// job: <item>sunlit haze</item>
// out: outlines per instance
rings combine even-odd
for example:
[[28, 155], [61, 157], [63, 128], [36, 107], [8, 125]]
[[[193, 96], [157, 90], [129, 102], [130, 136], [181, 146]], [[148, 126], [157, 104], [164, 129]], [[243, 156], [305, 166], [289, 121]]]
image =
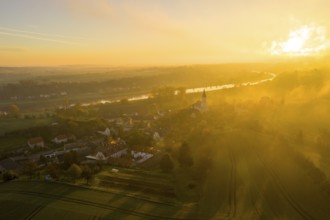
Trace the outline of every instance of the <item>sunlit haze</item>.
[[330, 4], [330, 0], [0, 0], [0, 219], [63, 220], [163, 219], [196, 220], [330, 220]]
[[271, 53], [274, 55], [283, 55], [300, 56], [319, 55], [320, 52], [326, 50], [329, 46], [329, 41], [326, 37], [325, 27], [311, 26], [307, 26], [307, 25], [300, 28], [290, 31], [289, 37], [286, 41], [278, 42], [274, 41], [272, 44]]
[[203, 1], [168, 0], [152, 1], [86, 0], [30, 0], [26, 1], [16, 0], [0, 2], [0, 65], [5, 66], [89, 65], [105, 65], [114, 66], [137, 65], [168, 65], [206, 63], [266, 61], [279, 57], [326, 55], [329, 44], [327, 33], [330, 27], [328, 10], [330, 6], [330, 1], [324, 0], [301, 0], [279, 1], [275, 0], [265, 1], [257, 0], [245, 1], [241, 0], [235, 1], [226, 0], [220, 1], [211, 0]]

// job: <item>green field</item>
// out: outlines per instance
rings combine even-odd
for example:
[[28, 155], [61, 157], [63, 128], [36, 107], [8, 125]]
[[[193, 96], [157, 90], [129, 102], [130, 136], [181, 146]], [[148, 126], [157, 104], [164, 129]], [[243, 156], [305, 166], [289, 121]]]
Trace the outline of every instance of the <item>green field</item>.
[[0, 121], [0, 136], [6, 133], [19, 130], [24, 130], [30, 128], [44, 126], [50, 125], [54, 120], [53, 118], [43, 118], [27, 119], [3, 118], [1, 118]]
[[14, 182], [1, 185], [0, 192], [1, 196], [0, 198], [2, 219], [94, 219], [195, 219], [192, 207], [158, 202], [150, 200], [113, 193], [88, 189], [57, 183], [29, 182]]
[[3, 118], [1, 119], [0, 120], [0, 153], [4, 153], [10, 151], [26, 146], [27, 141], [29, 137], [23, 134], [19, 133], [18, 133], [14, 135], [10, 135], [2, 136], [7, 133], [25, 130], [37, 127], [48, 126], [55, 120], [52, 118], [45, 118], [25, 119]]
[[[218, 148], [214, 155], [215, 159], [214, 167], [206, 178], [203, 186], [200, 190], [200, 200], [196, 202], [183, 201], [180, 196], [187, 188], [184, 169], [177, 169], [173, 175], [149, 171], [119, 168], [119, 173], [114, 173], [107, 169], [98, 174], [95, 178], [93, 189], [53, 182], [33, 182], [17, 181], [1, 184], [0, 189], [1, 214], [4, 219], [142, 219], [248, 219], [309, 219], [326, 220], [330, 214], [328, 207], [328, 199], [324, 194], [319, 184], [315, 183], [313, 180], [297, 162], [293, 153], [284, 149], [278, 150], [277, 139], [272, 136], [248, 131], [239, 130], [217, 134], [222, 136], [222, 140], [214, 143]], [[176, 190], [174, 197], [164, 192], [172, 187]], [[227, 144], [226, 139], [234, 140]], [[273, 144], [269, 145], [269, 140], [273, 140]]]

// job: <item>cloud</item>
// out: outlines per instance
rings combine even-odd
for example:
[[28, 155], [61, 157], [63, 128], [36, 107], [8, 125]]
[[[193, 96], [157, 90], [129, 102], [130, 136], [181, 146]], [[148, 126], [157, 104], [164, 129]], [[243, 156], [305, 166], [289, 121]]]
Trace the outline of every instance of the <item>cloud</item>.
[[69, 39], [78, 40], [85, 40], [84, 38], [80, 38], [76, 37], [67, 36], [55, 34], [50, 34], [38, 32], [30, 31], [21, 30], [10, 28], [4, 27], [0, 27], [0, 31], [10, 32], [17, 33], [26, 34], [36, 36], [48, 37], [53, 38]]
[[66, 38], [66, 37], [58, 35], [53, 35], [40, 33], [34, 32], [24, 31], [8, 28], [0, 27], [0, 35], [3, 35], [15, 37], [30, 39], [42, 41], [49, 42], [64, 44], [71, 44], [69, 45], [77, 44], [77, 42], [72, 41], [64, 39]]

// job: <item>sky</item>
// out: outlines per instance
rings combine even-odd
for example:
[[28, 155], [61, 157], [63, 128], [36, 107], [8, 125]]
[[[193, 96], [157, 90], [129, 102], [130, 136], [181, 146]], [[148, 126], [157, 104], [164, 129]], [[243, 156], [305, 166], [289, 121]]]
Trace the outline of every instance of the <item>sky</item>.
[[0, 66], [42, 66], [65, 65], [98, 65], [121, 66], [168, 65], [177, 65], [234, 62], [255, 62], [273, 59], [279, 56], [317, 55], [327, 53], [329, 44], [328, 39], [328, 30], [330, 26], [330, 0], [170, 0], [18, 0], [0, 0]]

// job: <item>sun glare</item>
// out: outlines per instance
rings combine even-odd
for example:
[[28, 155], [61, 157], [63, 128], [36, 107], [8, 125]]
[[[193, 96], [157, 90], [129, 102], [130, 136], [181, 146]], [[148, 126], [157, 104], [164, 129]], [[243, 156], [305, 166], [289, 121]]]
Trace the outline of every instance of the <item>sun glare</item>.
[[326, 31], [324, 27], [312, 25], [307, 25], [291, 31], [290, 32], [287, 40], [283, 41], [273, 41], [271, 48], [271, 54], [274, 55], [302, 56], [307, 56], [318, 55], [322, 51], [329, 47], [329, 42], [326, 38]]

